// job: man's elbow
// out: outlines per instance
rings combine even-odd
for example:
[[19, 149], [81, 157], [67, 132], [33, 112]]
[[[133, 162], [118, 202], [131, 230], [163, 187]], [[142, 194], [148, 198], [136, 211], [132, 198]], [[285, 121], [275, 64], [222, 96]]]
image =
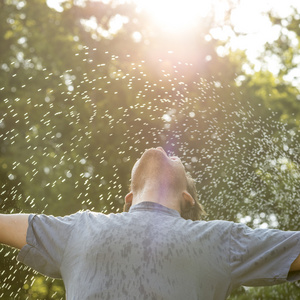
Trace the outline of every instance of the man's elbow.
[[294, 261], [291, 265], [290, 270], [291, 271], [300, 271], [300, 254]]

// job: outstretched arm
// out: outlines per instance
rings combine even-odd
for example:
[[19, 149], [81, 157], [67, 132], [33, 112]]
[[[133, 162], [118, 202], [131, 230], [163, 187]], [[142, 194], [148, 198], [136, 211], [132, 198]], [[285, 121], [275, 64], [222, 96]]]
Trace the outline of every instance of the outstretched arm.
[[20, 249], [26, 244], [26, 236], [28, 225], [28, 214], [12, 214], [10, 215], [0, 214], [0, 243], [3, 244]]
[[290, 268], [290, 271], [300, 271], [300, 254], [292, 264]]

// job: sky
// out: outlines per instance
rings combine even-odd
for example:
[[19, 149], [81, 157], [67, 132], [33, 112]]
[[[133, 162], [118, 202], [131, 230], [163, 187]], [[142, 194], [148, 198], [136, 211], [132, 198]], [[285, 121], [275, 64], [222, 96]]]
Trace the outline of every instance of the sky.
[[[240, 37], [232, 42], [233, 49], [241, 49], [246, 50], [248, 58], [254, 62], [259, 69], [260, 65], [260, 62], [256, 60], [257, 56], [263, 51], [263, 47], [266, 42], [272, 43], [277, 39], [280, 31], [280, 26], [273, 26], [266, 15], [266, 12], [273, 11], [281, 17], [287, 17], [293, 13], [293, 6], [300, 12], [300, 1], [298, 0], [241, 0], [241, 6], [233, 13], [232, 22], [238, 31], [247, 33], [244, 37]], [[276, 74], [278, 67], [277, 61], [271, 61], [275, 59], [270, 57], [270, 71]], [[295, 38], [295, 44], [299, 42]]]

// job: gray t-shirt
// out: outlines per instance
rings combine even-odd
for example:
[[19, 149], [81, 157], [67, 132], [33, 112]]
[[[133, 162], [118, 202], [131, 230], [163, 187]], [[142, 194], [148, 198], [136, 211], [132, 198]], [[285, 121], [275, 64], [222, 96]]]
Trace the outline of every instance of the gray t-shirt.
[[42, 274], [56, 278], [63, 278], [68, 299], [77, 300], [92, 299], [131, 299], [180, 300], [184, 299], [195, 300], [225, 299], [233, 289], [241, 285], [271, 285], [300, 279], [300, 272], [288, 273], [291, 264], [300, 253], [300, 232], [287, 232], [276, 230], [257, 229], [253, 230], [244, 225], [226, 221], [192, 221], [181, 218], [178, 212], [156, 203], [144, 202], [132, 207], [128, 213], [104, 214], [87, 211], [64, 217], [57, 217], [42, 215], [30, 215], [27, 236], [27, 244], [20, 251], [18, 259]]

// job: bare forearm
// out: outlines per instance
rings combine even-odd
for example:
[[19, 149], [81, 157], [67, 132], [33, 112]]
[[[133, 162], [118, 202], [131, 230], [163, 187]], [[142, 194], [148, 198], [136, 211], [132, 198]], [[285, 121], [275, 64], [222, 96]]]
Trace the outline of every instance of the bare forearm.
[[26, 244], [26, 236], [28, 225], [28, 214], [12, 214], [10, 215], [0, 214], [0, 243], [3, 244], [20, 249]]

